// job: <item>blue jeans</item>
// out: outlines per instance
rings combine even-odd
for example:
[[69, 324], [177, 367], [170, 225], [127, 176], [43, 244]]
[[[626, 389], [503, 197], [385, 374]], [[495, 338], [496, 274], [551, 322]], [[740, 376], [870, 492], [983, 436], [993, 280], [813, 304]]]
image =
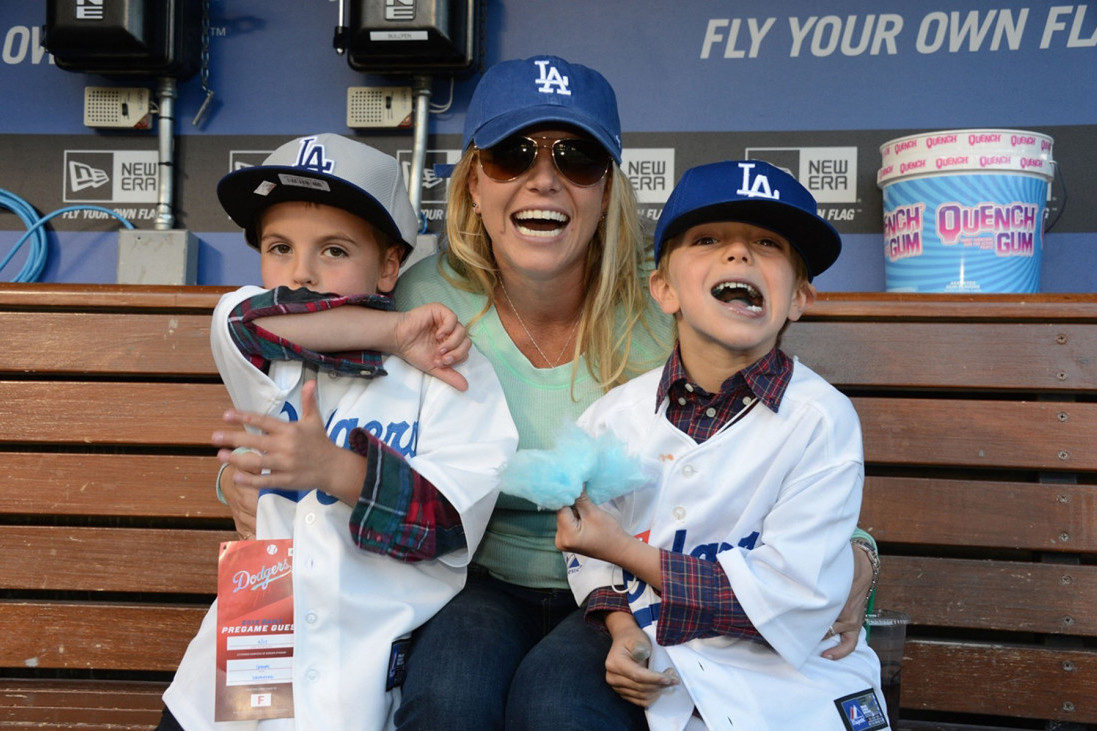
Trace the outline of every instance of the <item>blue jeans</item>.
[[402, 692], [402, 703], [395, 716], [398, 729], [431, 731], [509, 729], [513, 731], [559, 731], [596, 729], [647, 730], [643, 710], [619, 697], [605, 682], [605, 659], [610, 646], [609, 636], [587, 625], [570, 592], [533, 590], [506, 584], [477, 572], [470, 574], [466, 588], [413, 636]]

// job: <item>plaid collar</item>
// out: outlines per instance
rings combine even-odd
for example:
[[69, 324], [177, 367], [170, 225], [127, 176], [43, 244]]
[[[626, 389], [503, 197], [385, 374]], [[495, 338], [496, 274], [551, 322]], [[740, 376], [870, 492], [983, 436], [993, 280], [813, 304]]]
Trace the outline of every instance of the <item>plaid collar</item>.
[[[726, 379], [721, 386], [719, 396], [729, 396], [742, 389], [748, 390], [772, 411], [776, 413], [792, 376], [793, 360], [776, 346], [767, 355]], [[710, 395], [690, 381], [681, 360], [680, 346], [676, 344], [675, 348], [664, 367], [657, 391], [655, 407], [657, 410], [665, 397], [676, 395], [681, 388], [692, 394]]]

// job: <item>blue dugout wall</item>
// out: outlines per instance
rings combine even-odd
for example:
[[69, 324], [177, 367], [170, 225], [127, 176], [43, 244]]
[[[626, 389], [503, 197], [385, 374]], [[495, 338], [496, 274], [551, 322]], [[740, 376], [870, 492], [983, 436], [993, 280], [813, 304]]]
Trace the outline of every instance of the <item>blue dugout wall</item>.
[[[483, 63], [550, 52], [601, 70], [618, 90], [627, 168], [638, 189], [643, 217], [653, 224], [676, 177], [693, 164], [719, 159], [763, 156], [791, 169], [833, 172], [805, 181], [819, 197], [821, 211], [842, 233], [846, 247], [837, 265], [816, 281], [823, 291], [883, 291], [882, 196], [875, 183], [883, 141], [924, 131], [990, 127], [1031, 130], [1053, 136], [1061, 175], [1053, 187], [1040, 288], [1048, 292], [1097, 292], [1097, 149], [1097, 5], [1005, 0], [828, 0], [656, 2], [652, 0], [487, 0]], [[252, 163], [289, 137], [323, 130], [354, 135], [409, 162], [412, 146], [411, 130], [355, 130], [346, 126], [347, 87], [411, 84], [410, 77], [370, 75], [355, 71], [331, 47], [337, 4], [328, 0], [210, 0], [210, 86], [216, 94], [212, 109], [199, 127], [191, 123], [204, 97], [199, 75], [181, 83], [176, 108], [176, 227], [192, 231], [200, 241], [198, 284], [233, 285], [255, 280], [258, 261], [215, 202], [214, 185], [233, 165]], [[108, 78], [60, 70], [39, 45], [45, 0], [4, 0], [0, 5], [0, 186], [45, 213], [81, 202], [112, 208], [141, 228], [154, 228], [156, 194], [143, 163], [156, 160], [156, 130], [93, 130], [82, 125], [85, 86], [156, 86], [155, 79]], [[97, 212], [80, 210], [54, 219], [42, 281], [96, 283], [115, 282], [118, 222]], [[456, 157], [465, 107], [479, 74], [432, 77], [432, 103], [448, 110], [430, 115], [427, 165]], [[445, 181], [427, 176], [421, 198], [431, 231], [439, 231]], [[111, 181], [95, 189], [73, 190], [72, 162], [106, 171]], [[0, 209], [0, 260], [25, 230], [17, 215]], [[26, 253], [18, 252], [0, 274], [10, 282]]]

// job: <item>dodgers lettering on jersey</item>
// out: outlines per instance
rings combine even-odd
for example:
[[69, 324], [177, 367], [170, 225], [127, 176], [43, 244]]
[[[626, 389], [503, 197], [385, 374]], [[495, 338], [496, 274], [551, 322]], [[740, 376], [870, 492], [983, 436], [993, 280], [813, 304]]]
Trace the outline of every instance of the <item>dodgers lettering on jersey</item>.
[[[363, 423], [356, 417], [336, 419], [336, 414], [332, 413], [329, 418], [325, 428], [331, 441], [342, 448], [348, 448], [350, 432], [357, 428], [361, 428], [406, 458], [415, 455], [419, 425], [418, 421], [410, 424], [406, 421], [390, 422], [386, 425], [375, 419]], [[288, 402], [283, 405], [281, 413], [287, 421], [294, 422], [300, 419], [295, 407]]]
[[[689, 555], [709, 562], [716, 562], [719, 553], [733, 549], [732, 545], [726, 542], [710, 542], [696, 545], [689, 551]], [[660, 603], [656, 597], [647, 607], [633, 608], [633, 615], [641, 628], [647, 627], [658, 620]], [[627, 571], [623, 571], [623, 578], [628, 589], [627, 596], [630, 605], [640, 600], [647, 590], [648, 584]], [[686, 528], [675, 531], [672, 545], [669, 550], [684, 555], [688, 532]], [[753, 550], [760, 535], [758, 531], [754, 531], [740, 539], [737, 543], [738, 547], [748, 551]], [[643, 540], [642, 535], [636, 538]]]
[[[328, 418], [325, 428], [330, 440], [341, 448], [349, 449], [349, 435], [355, 428], [361, 428], [406, 458], [414, 456], [416, 451], [419, 422], [396, 421], [385, 424], [375, 419], [363, 422], [358, 417], [347, 417], [337, 418], [337, 412], [333, 412]], [[271, 493], [298, 503], [309, 491], [303, 491], [276, 489], [263, 489], [262, 494]], [[298, 412], [292, 404], [285, 402], [280, 413], [288, 422], [295, 422], [299, 420]], [[337, 502], [337, 498], [317, 489], [317, 499], [321, 504], [330, 505]]]

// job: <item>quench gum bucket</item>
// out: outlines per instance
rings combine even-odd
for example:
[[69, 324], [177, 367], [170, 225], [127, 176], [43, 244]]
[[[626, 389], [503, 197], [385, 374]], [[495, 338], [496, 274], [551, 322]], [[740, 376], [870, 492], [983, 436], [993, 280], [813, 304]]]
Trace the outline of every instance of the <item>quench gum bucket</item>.
[[885, 279], [888, 292], [1032, 293], [1038, 291], [1045, 211], [1054, 170], [1051, 137], [1030, 131], [1001, 129], [969, 129], [923, 133], [891, 140], [880, 147], [882, 162], [876, 181], [883, 192]]

